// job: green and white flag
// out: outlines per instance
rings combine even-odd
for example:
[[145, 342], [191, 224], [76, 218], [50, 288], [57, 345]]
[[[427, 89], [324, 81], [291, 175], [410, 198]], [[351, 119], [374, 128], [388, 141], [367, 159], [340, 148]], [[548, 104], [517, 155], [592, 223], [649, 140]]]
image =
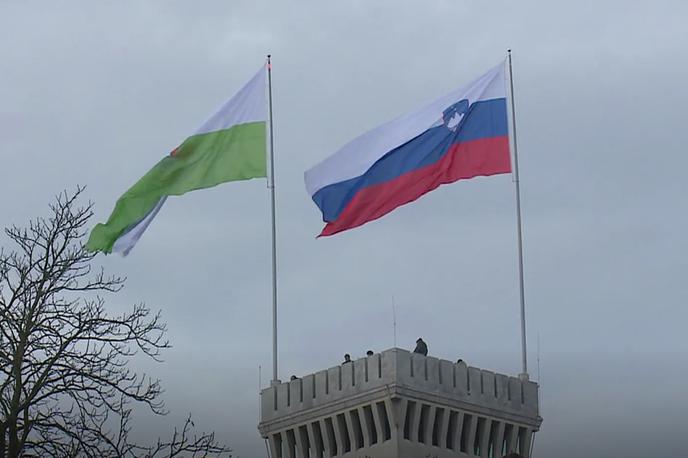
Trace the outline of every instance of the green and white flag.
[[181, 195], [194, 190], [212, 187], [221, 183], [267, 176], [266, 141], [266, 89], [265, 85], [266, 69], [265, 65], [243, 88], [228, 101], [195, 132], [164, 158], [119, 198], [106, 224], [97, 224], [91, 233], [86, 246], [87, 250], [107, 253], [116, 252], [127, 255], [136, 243], [160, 209], [168, 196]]

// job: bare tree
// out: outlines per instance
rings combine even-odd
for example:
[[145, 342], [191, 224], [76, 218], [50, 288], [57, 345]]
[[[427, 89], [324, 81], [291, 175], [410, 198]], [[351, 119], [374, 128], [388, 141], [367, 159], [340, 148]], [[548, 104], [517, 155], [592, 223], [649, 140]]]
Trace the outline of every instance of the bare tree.
[[62, 192], [50, 206], [49, 217], [32, 220], [27, 227], [11, 226], [4, 231], [14, 245], [11, 250], [0, 249], [0, 458], [25, 456], [76, 457], [155, 457], [224, 455], [230, 450], [216, 441], [213, 433], [194, 434], [194, 425], [189, 416], [181, 430], [175, 430], [170, 439], [148, 445], [135, 443], [130, 435], [133, 407], [145, 404], [154, 414], [165, 415], [160, 381], [132, 370], [128, 365], [134, 355], [141, 354], [159, 362], [161, 351], [169, 347], [165, 324], [143, 304], [135, 305], [130, 311], [116, 315], [109, 314], [102, 295], [118, 292], [123, 286], [125, 278], [106, 275], [102, 269], [93, 269], [94, 254], [84, 249], [87, 223], [92, 215], [92, 204], [79, 205], [83, 187], [72, 193]]

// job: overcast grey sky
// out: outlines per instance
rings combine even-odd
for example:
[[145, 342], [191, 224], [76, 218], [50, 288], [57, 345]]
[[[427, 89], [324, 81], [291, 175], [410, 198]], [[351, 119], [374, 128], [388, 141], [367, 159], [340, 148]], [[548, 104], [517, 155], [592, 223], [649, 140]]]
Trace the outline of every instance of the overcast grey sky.
[[[688, 4], [684, 1], [578, 1], [572, 2], [435, 0], [417, 1], [152, 1], [26, 2], [0, 0], [0, 222], [3, 227], [46, 212], [49, 200], [62, 189], [84, 184], [96, 205], [96, 220], [106, 220], [117, 198], [255, 72], [268, 52], [273, 53], [278, 202], [281, 379], [336, 365], [346, 351], [354, 356], [393, 346], [391, 296], [396, 298], [399, 346], [410, 348], [423, 335], [432, 355], [510, 374], [519, 373], [519, 331], [513, 182], [508, 175], [464, 181], [444, 187], [362, 228], [316, 241], [322, 222], [303, 185], [302, 172], [360, 133], [466, 83], [502, 59], [507, 48], [513, 47], [522, 181], [530, 374], [541, 381], [543, 428], [536, 438], [535, 457], [679, 457], [685, 453], [688, 365], [688, 284], [686, 110], [688, 103]], [[171, 198], [130, 256], [99, 258], [107, 268], [130, 278], [124, 292], [108, 299], [113, 311], [141, 300], [164, 312], [173, 346], [162, 365], [141, 362], [143, 369], [163, 379], [170, 416], [157, 421], [146, 434], [165, 432], [191, 410], [200, 428], [212, 429], [242, 457], [265, 456], [257, 431], [258, 365], [263, 367], [263, 384], [268, 383], [271, 358], [269, 216], [266, 180], [252, 180]]]

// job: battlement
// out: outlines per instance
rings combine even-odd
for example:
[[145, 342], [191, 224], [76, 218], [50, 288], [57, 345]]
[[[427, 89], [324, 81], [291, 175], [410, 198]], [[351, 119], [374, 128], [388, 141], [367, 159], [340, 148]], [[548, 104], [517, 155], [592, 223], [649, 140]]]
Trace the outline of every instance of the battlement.
[[402, 390], [413, 390], [442, 399], [448, 399], [471, 405], [479, 409], [499, 411], [500, 415], [509, 414], [516, 416], [527, 423], [533, 423], [538, 416], [538, 387], [536, 383], [472, 367], [432, 357], [428, 357], [397, 348], [379, 353], [264, 389], [261, 393], [261, 422], [266, 423], [307, 410], [334, 404], [339, 401], [369, 395], [379, 391]]

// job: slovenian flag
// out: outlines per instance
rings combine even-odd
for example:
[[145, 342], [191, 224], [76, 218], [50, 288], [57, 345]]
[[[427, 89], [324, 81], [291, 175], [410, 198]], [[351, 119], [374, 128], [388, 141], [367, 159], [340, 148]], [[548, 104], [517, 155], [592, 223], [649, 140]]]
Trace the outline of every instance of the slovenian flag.
[[264, 66], [243, 88], [230, 99], [195, 132], [165, 157], [119, 198], [111, 215], [105, 224], [99, 224], [95, 226], [86, 245], [87, 250], [108, 253], [114, 251], [126, 255], [133, 247], [161, 208], [168, 196], [178, 196], [194, 190], [212, 187], [225, 182], [243, 180], [267, 176], [266, 142], [266, 70]]
[[383, 216], [400, 206], [413, 201], [442, 185], [463, 179], [511, 172], [507, 114], [505, 64], [501, 63], [468, 85], [437, 100], [419, 111], [398, 118], [360, 136], [305, 173], [306, 189], [321, 211], [326, 225], [320, 235], [326, 236], [357, 227]]

